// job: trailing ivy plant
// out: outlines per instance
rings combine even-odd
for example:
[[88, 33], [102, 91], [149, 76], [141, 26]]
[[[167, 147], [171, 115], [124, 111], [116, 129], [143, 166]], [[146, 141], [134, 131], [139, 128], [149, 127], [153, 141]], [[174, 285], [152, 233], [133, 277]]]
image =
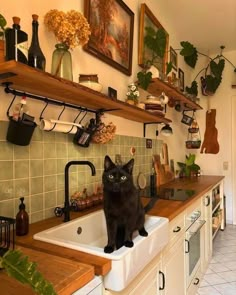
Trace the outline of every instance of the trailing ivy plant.
[[48, 282], [36, 268], [37, 268], [37, 263], [29, 261], [27, 256], [25, 256], [18, 250], [9, 250], [1, 257], [0, 255], [0, 267], [6, 271], [8, 275], [14, 278], [23, 284], [26, 284], [30, 286], [36, 294], [43, 295], [57, 295], [51, 283]]

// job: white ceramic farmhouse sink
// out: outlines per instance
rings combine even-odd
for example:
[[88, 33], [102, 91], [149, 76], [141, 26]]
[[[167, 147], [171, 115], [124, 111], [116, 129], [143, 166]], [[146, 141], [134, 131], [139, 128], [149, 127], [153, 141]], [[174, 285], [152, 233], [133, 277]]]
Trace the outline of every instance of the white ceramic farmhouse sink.
[[104, 284], [105, 288], [115, 291], [122, 291], [140, 271], [161, 251], [168, 241], [168, 224], [169, 222], [167, 218], [146, 215], [145, 228], [148, 233], [148, 237], [142, 237], [136, 231], [133, 238], [134, 245], [132, 248], [122, 247], [110, 254], [104, 253], [103, 249], [107, 242], [107, 235], [105, 219], [103, 210], [100, 210], [84, 216], [62, 224], [38, 233], [34, 235], [34, 239], [81, 251], [110, 259], [112, 262], [112, 269], [104, 278]]

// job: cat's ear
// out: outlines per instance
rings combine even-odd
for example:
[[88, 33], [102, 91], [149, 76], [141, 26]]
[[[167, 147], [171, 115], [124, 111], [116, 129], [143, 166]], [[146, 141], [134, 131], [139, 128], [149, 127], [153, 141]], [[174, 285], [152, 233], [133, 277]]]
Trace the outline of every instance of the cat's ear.
[[123, 166], [124, 171], [125, 170], [130, 174], [132, 174], [134, 163], [134, 159], [131, 159], [128, 163]]
[[104, 170], [107, 171], [117, 166], [112, 162], [112, 161], [108, 155], [106, 155], [104, 161]]

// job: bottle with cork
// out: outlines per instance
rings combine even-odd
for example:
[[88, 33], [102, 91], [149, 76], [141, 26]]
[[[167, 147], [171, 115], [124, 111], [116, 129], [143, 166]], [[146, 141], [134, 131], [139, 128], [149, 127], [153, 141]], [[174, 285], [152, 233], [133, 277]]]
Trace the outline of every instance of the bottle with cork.
[[25, 197], [21, 197], [20, 200], [21, 202], [19, 206], [19, 211], [16, 216], [16, 235], [18, 236], [22, 236], [28, 234], [29, 228], [29, 218], [28, 214], [25, 209], [24, 198]]
[[13, 20], [13, 24], [12, 28], [7, 28], [5, 32], [5, 57], [6, 61], [11, 60], [15, 60], [19, 62], [27, 64], [28, 62], [28, 37], [27, 33], [26, 33], [20, 29], [20, 18], [14, 15]]
[[45, 70], [46, 60], [44, 55], [40, 47], [38, 35], [38, 25], [39, 27], [38, 19], [38, 15], [34, 14], [32, 16], [33, 21], [32, 22], [32, 39], [31, 44], [29, 48], [28, 57], [28, 65], [32, 67], [37, 68], [44, 71]]

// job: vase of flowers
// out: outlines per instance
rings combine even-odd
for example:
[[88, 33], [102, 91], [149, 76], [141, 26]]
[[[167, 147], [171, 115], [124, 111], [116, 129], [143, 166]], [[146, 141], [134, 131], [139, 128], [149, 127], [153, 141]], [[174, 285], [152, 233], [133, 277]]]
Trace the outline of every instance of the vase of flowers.
[[68, 11], [67, 13], [53, 9], [46, 14], [44, 18], [44, 22], [49, 31], [53, 32], [55, 36], [57, 41], [56, 48], [53, 53], [52, 60], [52, 66], [51, 70], [52, 74], [69, 80], [73, 80], [72, 69], [72, 61], [71, 54], [70, 50], [79, 46], [83, 46], [88, 42], [90, 34], [91, 34], [89, 25], [86, 18], [79, 12], [72, 10]]
[[139, 94], [138, 87], [135, 83], [132, 83], [128, 85], [128, 92], [126, 94], [127, 97], [126, 102], [132, 105], [137, 105], [138, 103]]

